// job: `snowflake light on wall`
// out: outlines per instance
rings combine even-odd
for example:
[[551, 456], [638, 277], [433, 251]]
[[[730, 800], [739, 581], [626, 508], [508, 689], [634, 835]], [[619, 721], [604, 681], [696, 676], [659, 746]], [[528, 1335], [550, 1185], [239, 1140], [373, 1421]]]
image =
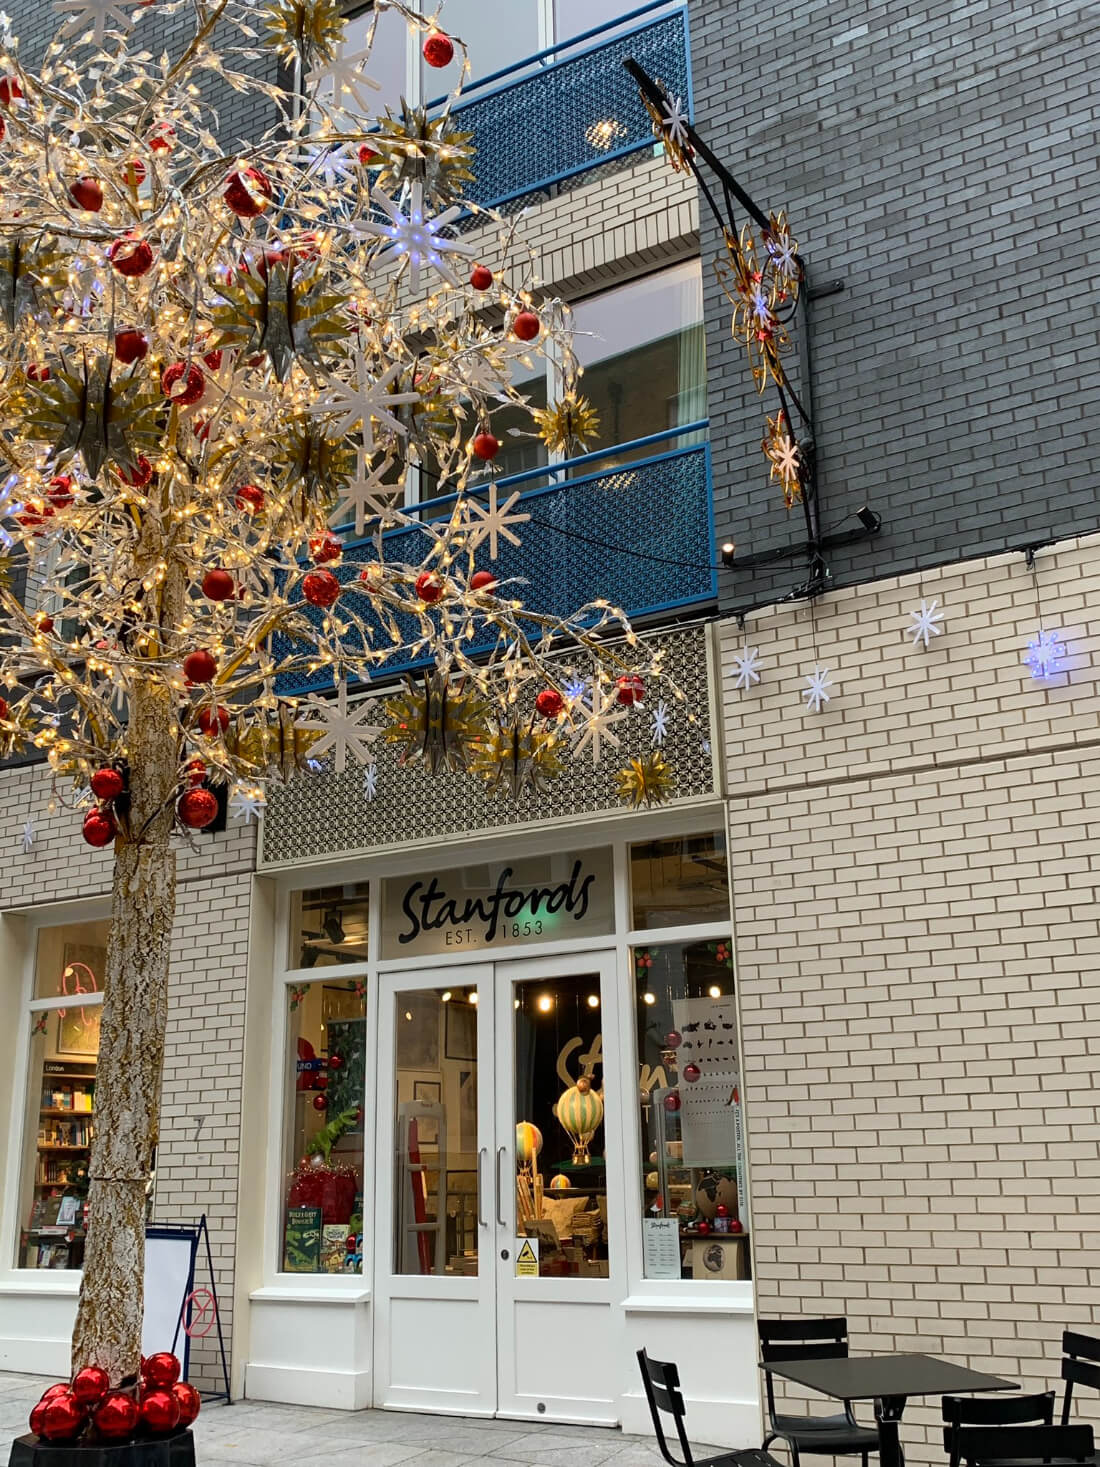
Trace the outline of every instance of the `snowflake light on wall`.
[[805, 676], [806, 686], [802, 691], [801, 696], [805, 700], [806, 710], [817, 713], [821, 712], [830, 699], [834, 686], [827, 668], [817, 666], [812, 673]]
[[931, 637], [940, 635], [944, 629], [941, 624], [945, 619], [945, 612], [937, 609], [939, 605], [938, 599], [934, 598], [930, 603], [922, 599], [919, 607], [910, 611], [910, 624], [907, 630], [913, 645], [923, 644], [924, 648], [928, 648]]
[[1037, 635], [1029, 641], [1023, 660], [1034, 680], [1042, 680], [1053, 676], [1064, 671], [1064, 660], [1066, 656], [1066, 646], [1060, 639], [1062, 633], [1040, 629]]

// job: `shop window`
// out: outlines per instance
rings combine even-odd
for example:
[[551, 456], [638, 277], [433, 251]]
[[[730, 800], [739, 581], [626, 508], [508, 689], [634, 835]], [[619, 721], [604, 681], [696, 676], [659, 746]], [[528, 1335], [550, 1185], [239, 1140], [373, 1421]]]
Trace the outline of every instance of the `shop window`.
[[281, 1266], [286, 1273], [362, 1273], [364, 1218], [364, 1113], [366, 1057], [366, 1013], [365, 980], [321, 979], [287, 986], [286, 1098]]
[[514, 1102], [516, 1133], [516, 1214], [518, 1234], [539, 1239], [538, 1277], [609, 1277], [601, 991], [598, 973], [516, 984], [514, 991]]
[[750, 1277], [737, 1019], [730, 938], [688, 943], [663, 943], [633, 948], [641, 1107], [644, 1274], [651, 1279], [740, 1279]]
[[630, 872], [633, 930], [729, 921], [730, 914], [725, 836], [721, 831], [634, 843], [630, 848]]
[[360, 963], [367, 961], [368, 917], [368, 884], [364, 882], [298, 891], [291, 894], [291, 940], [290, 967], [304, 969]]
[[103, 985], [109, 924], [106, 920], [43, 928], [38, 931], [30, 1015], [30, 1055], [20, 1187], [20, 1225], [17, 1265], [26, 1268], [77, 1269], [83, 1262], [90, 1151], [95, 1123], [95, 1085]]
[[394, 1272], [399, 1275], [476, 1276], [478, 1269], [478, 988], [455, 985], [453, 989], [411, 989], [396, 994], [394, 1014], [395, 1099]]

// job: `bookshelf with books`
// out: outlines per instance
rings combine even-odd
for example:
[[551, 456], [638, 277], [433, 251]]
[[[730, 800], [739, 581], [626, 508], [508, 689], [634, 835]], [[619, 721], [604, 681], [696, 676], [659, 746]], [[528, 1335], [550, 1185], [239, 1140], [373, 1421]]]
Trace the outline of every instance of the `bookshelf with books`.
[[89, 1157], [94, 1125], [95, 1062], [56, 1058], [43, 1061], [29, 1215], [20, 1240], [23, 1267], [61, 1269], [79, 1269], [83, 1258]]

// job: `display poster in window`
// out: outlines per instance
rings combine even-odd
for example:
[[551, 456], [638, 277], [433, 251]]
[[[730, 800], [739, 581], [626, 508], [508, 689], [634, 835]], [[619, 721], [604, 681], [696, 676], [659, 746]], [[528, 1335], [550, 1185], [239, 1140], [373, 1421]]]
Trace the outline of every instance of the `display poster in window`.
[[647, 1279], [668, 1280], [680, 1280], [681, 1274], [680, 1225], [677, 1218], [645, 1218], [643, 1222], [643, 1241], [644, 1275]]
[[737, 1170], [740, 1194], [744, 1189], [743, 1140], [740, 1113], [740, 1080], [737, 1056], [737, 1026], [735, 1000], [730, 996], [674, 999], [672, 1007], [674, 1025], [681, 1038], [676, 1050], [684, 1165], [697, 1168]]
[[575, 854], [562, 853], [388, 879], [383, 885], [382, 956], [388, 958], [439, 956], [611, 934], [613, 926], [613, 886], [611, 853], [607, 848]]
[[286, 1215], [284, 1242], [284, 1271], [290, 1273], [315, 1273], [320, 1271], [322, 1235], [322, 1208], [288, 1208]]

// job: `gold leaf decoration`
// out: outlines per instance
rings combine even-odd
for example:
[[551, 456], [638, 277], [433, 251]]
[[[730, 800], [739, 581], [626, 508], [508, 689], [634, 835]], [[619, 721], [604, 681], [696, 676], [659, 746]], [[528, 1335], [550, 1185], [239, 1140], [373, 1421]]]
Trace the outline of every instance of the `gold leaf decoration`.
[[397, 193], [406, 184], [421, 181], [427, 195], [440, 206], [448, 206], [459, 200], [465, 185], [473, 181], [475, 176], [470, 166], [474, 156], [473, 133], [455, 128], [447, 115], [429, 117], [425, 107], [412, 107], [402, 98], [401, 111], [395, 115], [388, 109], [379, 122], [378, 132], [370, 143], [383, 161], [377, 180], [378, 186], [389, 193]]
[[343, 7], [339, 0], [266, 0], [259, 8], [268, 43], [288, 65], [293, 64], [300, 56], [307, 70], [320, 63], [332, 62], [337, 57], [344, 30]]
[[788, 509], [802, 501], [803, 493], [801, 478], [802, 459], [800, 447], [788, 430], [788, 423], [781, 412], [767, 418], [767, 431], [762, 443], [763, 450], [771, 465], [770, 477], [773, 481], [778, 479], [782, 488], [785, 504]]
[[0, 244], [0, 315], [9, 330], [15, 330], [25, 318], [48, 303], [47, 297], [54, 294], [45, 283], [52, 269], [58, 267], [61, 258], [58, 252], [47, 244], [34, 244], [18, 234], [6, 237]]
[[442, 769], [459, 770], [467, 768], [478, 747], [488, 735], [487, 719], [489, 704], [479, 692], [466, 689], [464, 682], [451, 683], [441, 672], [433, 671], [418, 681], [410, 679], [401, 694], [386, 701], [384, 707], [391, 724], [382, 733], [386, 741], [402, 747], [402, 763], [423, 761], [434, 776]]
[[517, 720], [499, 724], [478, 746], [469, 763], [470, 772], [481, 776], [491, 791], [507, 791], [517, 803], [525, 788], [537, 793], [547, 789], [549, 782], [560, 775], [562, 767], [560, 755], [561, 741], [554, 733], [532, 727], [528, 721]]
[[657, 750], [649, 754], [631, 759], [626, 767], [617, 772], [617, 795], [624, 803], [629, 801], [636, 809], [642, 805], [653, 806], [666, 802], [671, 796], [674, 780], [674, 772], [661, 751]]
[[89, 477], [96, 478], [107, 462], [124, 469], [133, 469], [142, 450], [156, 451], [160, 441], [160, 422], [164, 404], [162, 396], [152, 388], [146, 375], [136, 375], [137, 369], [114, 376], [114, 358], [103, 354], [81, 359], [77, 364], [64, 355], [47, 381], [27, 384], [26, 432], [31, 436], [51, 442], [50, 462], [62, 463], [79, 451]]
[[222, 303], [214, 310], [212, 323], [217, 347], [238, 349], [246, 353], [265, 353], [279, 381], [286, 381], [295, 360], [317, 367], [324, 367], [323, 348], [347, 339], [348, 330], [344, 313], [348, 298], [332, 289], [317, 262], [302, 262], [291, 257], [269, 257], [237, 270], [220, 288]]
[[320, 732], [297, 727], [294, 722], [296, 711], [289, 703], [280, 703], [274, 714], [266, 722], [246, 724], [242, 721], [230, 726], [224, 737], [226, 749], [237, 763], [239, 773], [253, 777], [271, 774], [286, 780], [296, 771], [304, 768], [309, 748], [324, 735]]
[[330, 439], [314, 420], [303, 416], [291, 421], [277, 461], [281, 482], [285, 488], [304, 491], [307, 497], [329, 503], [350, 483], [356, 471], [357, 461], [353, 441], [345, 437]]
[[544, 409], [532, 409], [532, 415], [538, 427], [539, 435], [551, 453], [560, 453], [570, 457], [574, 452], [582, 453], [599, 437], [599, 416], [587, 399], [570, 392]]

